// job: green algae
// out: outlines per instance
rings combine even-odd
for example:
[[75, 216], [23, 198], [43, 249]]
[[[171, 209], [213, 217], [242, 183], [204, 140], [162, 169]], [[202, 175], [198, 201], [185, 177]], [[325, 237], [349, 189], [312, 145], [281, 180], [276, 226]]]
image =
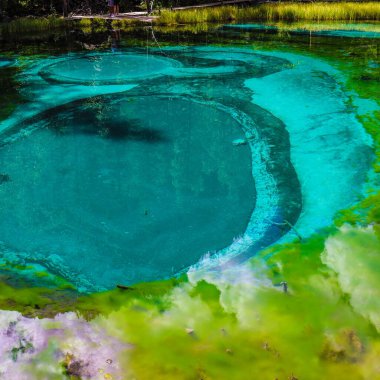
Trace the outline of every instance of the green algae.
[[[111, 333], [134, 347], [129, 354], [123, 354], [121, 359], [126, 371], [125, 379], [139, 378], [172, 379], [248, 379], [254, 377], [265, 379], [281, 378], [286, 379], [291, 377], [313, 379], [327, 378], [342, 379], [376, 378], [377, 372], [374, 362], [379, 345], [379, 337], [367, 319], [352, 309], [349, 296], [341, 290], [339, 276], [321, 258], [327, 236], [331, 235], [332, 239], [345, 233], [334, 230], [325, 231], [325, 237], [315, 236], [305, 241], [270, 248], [251, 261], [252, 272], [267, 257], [266, 273], [275, 285], [279, 281], [288, 281], [289, 293], [271, 287], [241, 283], [223, 289], [204, 280], [192, 286], [187, 281], [158, 283], [152, 287], [147, 284], [135, 290], [108, 292], [102, 295], [91, 295], [89, 304], [108, 306], [106, 317], [98, 316], [92, 323], [98, 323]], [[380, 252], [380, 241], [373, 237], [373, 248]]]
[[375, 224], [375, 231], [379, 232], [380, 216], [380, 191], [379, 187], [380, 183], [380, 179], [378, 175], [380, 172], [380, 111], [376, 111], [363, 115], [357, 117], [366, 130], [371, 135], [373, 142], [373, 146], [375, 157], [373, 163], [373, 170], [375, 174], [370, 178], [366, 196], [359, 202], [348, 209], [339, 212], [335, 221], [337, 226], [341, 226], [345, 223], [348, 223], [352, 225], [364, 225]]
[[182, 283], [186, 281], [186, 276], [167, 280], [136, 284], [131, 287], [121, 288], [117, 288], [113, 290], [85, 295], [78, 297], [76, 304], [76, 310], [88, 320], [98, 315], [106, 315], [124, 306], [137, 303], [144, 308], [148, 307], [156, 308], [160, 311], [164, 310], [169, 305], [166, 297], [170, 292]]
[[[304, 241], [270, 248], [250, 261], [251, 273], [266, 261], [265, 273], [275, 285], [282, 281], [288, 281], [289, 293], [284, 293], [281, 288], [247, 282], [242, 282], [226, 287], [220, 287], [204, 280], [192, 286], [186, 278], [133, 286], [128, 289], [117, 289], [108, 292], [79, 297], [72, 308], [92, 323], [98, 324], [111, 334], [131, 345], [134, 349], [121, 354], [121, 362], [125, 371], [125, 379], [139, 378], [172, 379], [248, 379], [254, 377], [266, 379], [294, 377], [312, 379], [328, 378], [341, 379], [355, 379], [374, 378], [377, 374], [374, 362], [380, 344], [378, 335], [366, 317], [354, 310], [351, 305], [351, 294], [342, 291], [339, 276], [344, 273], [337, 273], [322, 260], [326, 237], [339, 238], [345, 233], [332, 229], [325, 232], [325, 236], [315, 236]], [[16, 294], [17, 302], [26, 305], [36, 296], [28, 289], [23, 291], [24, 298]], [[380, 240], [373, 235], [371, 248], [367, 252], [377, 252], [376, 263], [380, 263]], [[361, 276], [363, 286], [371, 285], [365, 278], [375, 279], [376, 266], [371, 265], [366, 269], [373, 271], [371, 276]], [[357, 239], [354, 235], [348, 245], [352, 247]], [[42, 305], [46, 299], [34, 300]], [[360, 235], [357, 244], [363, 244]], [[364, 255], [358, 255], [357, 259], [362, 260]]]
[[[120, 338], [132, 344], [134, 348], [128, 357], [129, 378], [183, 379], [200, 378], [210, 379], [289, 378], [292, 374], [297, 378], [318, 379], [322, 378], [351, 379], [362, 379], [363, 364], [372, 351], [372, 343], [378, 342], [378, 336], [366, 319], [354, 312], [349, 301], [340, 288], [335, 272], [322, 262], [321, 253], [324, 248], [323, 240], [314, 238], [304, 243], [290, 244], [268, 262], [268, 273], [276, 273], [275, 278], [290, 279], [288, 294], [271, 287], [239, 283], [224, 289], [218, 289], [204, 281], [194, 286], [184, 283], [169, 295], [170, 304], [164, 312], [157, 309], [137, 307], [139, 302], [130, 307], [124, 307], [110, 314], [103, 323]], [[253, 269], [259, 258], [254, 258], [251, 264]], [[221, 304], [225, 312], [220, 313]]]

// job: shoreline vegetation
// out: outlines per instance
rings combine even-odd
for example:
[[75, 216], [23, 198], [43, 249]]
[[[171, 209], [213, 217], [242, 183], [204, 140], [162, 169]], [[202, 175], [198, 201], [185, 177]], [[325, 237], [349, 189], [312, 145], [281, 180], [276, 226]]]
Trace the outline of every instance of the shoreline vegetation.
[[[163, 9], [155, 12], [157, 19], [153, 20], [153, 25], [164, 26], [195, 24], [234, 22], [278, 22], [287, 23], [312, 21], [317, 23], [309, 26], [316, 30], [320, 30], [319, 22], [336, 21], [345, 21], [350, 22], [365, 21], [380, 22], [380, 2], [358, 2], [325, 3], [321, 2], [313, 3], [290, 3], [269, 3], [246, 7], [236, 6], [224, 6], [178, 10]], [[0, 23], [0, 37], [19, 33], [49, 31], [65, 28], [69, 25], [78, 25], [82, 27], [105, 27], [124, 28], [148, 24], [135, 19], [109, 20], [100, 18], [84, 19], [77, 21], [69, 20], [55, 16], [45, 17], [27, 17], [14, 19], [8, 22]], [[283, 25], [286, 30], [287, 25]]]
[[159, 17], [155, 22], [158, 24], [178, 24], [229, 21], [227, 22], [240, 21], [260, 21], [264, 22], [283, 21], [291, 22], [304, 20], [317, 21], [359, 21], [363, 20], [372, 21], [380, 21], [380, 2], [352, 3], [354, 2], [330, 3], [317, 2], [319, 3], [270, 3], [247, 7], [228, 6], [224, 6], [212, 8], [204, 8], [176, 11], [162, 10]]

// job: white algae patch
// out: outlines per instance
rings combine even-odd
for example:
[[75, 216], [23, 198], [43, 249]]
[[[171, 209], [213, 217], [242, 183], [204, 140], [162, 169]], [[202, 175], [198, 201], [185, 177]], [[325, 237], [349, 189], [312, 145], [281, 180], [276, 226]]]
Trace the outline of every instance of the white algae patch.
[[325, 251], [322, 256], [323, 262], [336, 272], [341, 289], [349, 295], [351, 304], [355, 311], [371, 321], [378, 331], [380, 331], [380, 290], [379, 286], [380, 260], [380, 244], [379, 240], [371, 226], [363, 228], [356, 228], [348, 226], [343, 226], [339, 233], [327, 239], [325, 246]]
[[83, 379], [105, 379], [105, 373], [109, 375], [108, 379], [121, 378], [122, 373], [118, 363], [118, 354], [128, 346], [107, 335], [105, 331], [97, 324], [88, 322], [78, 317], [73, 313], [60, 314], [51, 319], [26, 318], [16, 311], [0, 311], [0, 379], [34, 380], [49, 379], [66, 379], [65, 373], [75, 376], [79, 376]]

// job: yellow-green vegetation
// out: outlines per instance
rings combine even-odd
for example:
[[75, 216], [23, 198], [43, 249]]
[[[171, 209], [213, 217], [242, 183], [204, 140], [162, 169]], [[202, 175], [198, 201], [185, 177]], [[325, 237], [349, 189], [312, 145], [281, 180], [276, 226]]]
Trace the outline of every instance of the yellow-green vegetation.
[[110, 20], [103, 18], [83, 18], [79, 20], [75, 20], [75, 26], [80, 27], [85, 33], [98, 32], [109, 30], [110, 28], [114, 29], [129, 30], [134, 27], [142, 26], [147, 24], [135, 19], [130, 19]]
[[99, 315], [105, 316], [111, 312], [116, 310], [132, 301], [138, 302], [142, 305], [157, 307], [160, 311], [168, 307], [168, 302], [163, 296], [187, 280], [185, 275], [179, 278], [154, 282], [137, 284], [131, 287], [122, 287], [101, 293], [85, 294], [78, 293], [73, 285], [60, 277], [45, 271], [36, 271], [33, 266], [15, 265], [4, 263], [0, 265], [0, 309], [20, 311], [24, 316], [33, 317], [53, 317], [59, 313], [70, 311], [76, 311], [89, 320]]
[[[259, 378], [264, 380], [283, 379], [321, 379], [354, 380], [375, 379], [380, 375], [377, 358], [380, 352], [379, 323], [380, 307], [377, 274], [380, 269], [380, 241], [371, 228], [347, 227], [341, 230], [330, 229], [319, 235], [303, 241], [270, 248], [251, 260], [249, 267], [241, 269], [233, 282], [226, 281], [228, 270], [195, 283], [184, 279], [144, 284], [79, 298], [75, 303], [65, 305], [68, 310], [75, 310], [82, 315], [95, 327], [104, 329], [107, 333], [132, 346], [114, 359], [123, 367], [124, 379], [246, 379]], [[13, 296], [18, 303], [30, 304], [34, 302], [47, 309], [53, 300], [42, 293], [38, 295], [24, 288], [21, 294], [17, 291]], [[279, 284], [286, 280], [289, 287], [287, 294]], [[3, 287], [0, 294], [10, 294], [11, 290]], [[55, 313], [63, 310], [55, 306]], [[53, 291], [45, 291], [48, 296]]]
[[5, 35], [21, 33], [36, 32], [54, 30], [65, 27], [67, 21], [62, 18], [52, 16], [50, 17], [46, 17], [30, 18], [28, 17], [16, 19], [7, 23], [0, 23], [0, 36]]
[[[374, 185], [369, 184], [369, 187], [367, 197], [349, 209], [341, 211], [338, 215], [336, 222], [338, 226], [348, 223], [354, 225], [358, 223], [362, 225], [374, 224], [374, 230], [380, 235], [380, 197], [379, 182]], [[375, 155], [375, 159], [373, 164], [374, 172], [378, 175], [380, 172], [380, 111], [376, 111], [371, 114], [361, 116], [359, 118], [369, 134], [370, 134], [373, 140]]]
[[168, 300], [164, 297], [178, 286], [187, 281], [186, 275], [176, 279], [165, 280], [147, 283], [142, 283], [123, 289], [118, 288], [109, 291], [87, 295], [83, 295], [77, 298], [75, 309], [77, 311], [87, 319], [91, 319], [95, 316], [101, 315], [105, 316], [125, 305], [138, 303], [142, 307], [150, 308], [154, 307], [163, 312], [169, 305]]
[[380, 3], [374, 2], [356, 3], [358, 2], [324, 3], [287, 3], [263, 4], [256, 6], [244, 8], [240, 8], [235, 6], [227, 6], [208, 8], [203, 8], [175, 11], [164, 10], [156, 22], [160, 24], [175, 24], [188, 23], [211, 22], [234, 21], [288, 21], [311, 20], [319, 21], [332, 20], [345, 20], [349, 21], [364, 20], [380, 20]]
[[[365, 114], [356, 116], [372, 139], [374, 153], [373, 172], [368, 181], [365, 197], [362, 200], [348, 209], [338, 213], [336, 220], [337, 226], [341, 226], [346, 223], [353, 225], [372, 225], [375, 232], [380, 236], [380, 142], [380, 110], [375, 110]], [[380, 106], [379, 87], [380, 69], [376, 67], [371, 68], [367, 66], [365, 70], [358, 71], [354, 70], [349, 73], [349, 78], [346, 84], [347, 88], [356, 92], [360, 97], [372, 99]], [[372, 51], [372, 55], [376, 57], [377, 53]]]
[[14, 310], [19, 312], [28, 317], [53, 317], [59, 313], [69, 311], [74, 311], [77, 297], [75, 291], [64, 286], [60, 288], [52, 289], [40, 287], [18, 287], [7, 285], [3, 276], [0, 276], [0, 309], [5, 310]]
[[[374, 379], [380, 375], [376, 358], [380, 351], [380, 341], [378, 333], [379, 289], [376, 285], [376, 271], [380, 269], [380, 261], [373, 252], [380, 253], [380, 241], [370, 228], [361, 230], [351, 228], [339, 231], [327, 230], [325, 236], [314, 237], [306, 241], [271, 248], [252, 260], [249, 268], [241, 269], [238, 277], [231, 283], [225, 281], [226, 273], [222, 272], [220, 277], [209, 277], [196, 283], [186, 282], [147, 285], [143, 290], [128, 290], [93, 296], [86, 301], [89, 305], [106, 305], [107, 312], [90, 321], [121, 340], [132, 345], [133, 349], [121, 354], [119, 358], [125, 371], [125, 379], [253, 379], [340, 379], [351, 380]], [[288, 281], [289, 291], [285, 293], [278, 284], [283, 281]], [[262, 260], [268, 255], [273, 255], [270, 259]], [[364, 297], [370, 291], [371, 297]], [[350, 265], [352, 259], [355, 266]]]
[[108, 29], [107, 20], [102, 18], [96, 18], [92, 19], [84, 18], [76, 21], [76, 26], [77, 26], [82, 29], [83, 32], [87, 33], [91, 33], [95, 31], [98, 32], [106, 31]]

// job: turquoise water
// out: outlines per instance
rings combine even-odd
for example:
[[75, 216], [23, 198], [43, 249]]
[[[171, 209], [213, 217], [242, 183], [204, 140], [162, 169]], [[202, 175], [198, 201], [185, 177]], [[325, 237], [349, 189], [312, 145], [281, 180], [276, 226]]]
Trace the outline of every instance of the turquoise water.
[[[339, 29], [339, 26], [335, 29], [329, 30], [310, 30], [301, 27], [292, 29], [287, 31], [288, 33], [296, 35], [308, 35], [312, 34], [314, 36], [336, 37], [355, 38], [380, 38], [380, 31], [371, 31], [361, 30], [360, 27], [364, 24], [346, 24], [346, 29]], [[281, 31], [281, 27], [275, 25], [257, 24], [229, 24], [222, 27], [227, 30], [236, 30], [240, 32], [245, 31], [264, 31], [277, 32]]]
[[121, 45], [116, 52], [103, 49], [27, 57], [19, 67], [16, 78], [20, 86], [19, 93], [26, 101], [1, 123], [0, 237], [4, 260], [22, 264], [36, 263], [68, 279], [84, 291], [112, 288], [117, 284], [129, 284], [168, 277], [197, 264], [206, 254], [212, 259], [200, 261], [211, 269], [242, 262], [270, 244], [296, 238], [290, 224], [304, 237], [330, 225], [337, 211], [350, 205], [360, 196], [372, 159], [371, 141], [356, 118], [355, 95], [344, 88], [344, 75], [324, 60], [274, 49], [264, 51], [247, 46], [219, 46], [215, 44], [184, 46], [172, 43], [168, 46], [144, 48]]
[[[250, 171], [250, 154], [248, 146], [237, 149], [230, 142], [243, 135], [238, 123], [226, 113], [192, 101], [162, 97], [131, 97], [125, 94], [117, 96], [103, 96], [94, 103], [81, 101], [53, 110], [31, 125], [36, 130], [29, 135], [3, 147], [1, 153], [2, 169], [11, 179], [1, 186], [1, 217], [0, 228], [6, 244], [19, 251], [27, 249], [42, 255], [57, 255], [76, 265], [74, 269], [102, 286], [111, 287], [118, 283], [130, 283], [167, 276], [196, 262], [201, 254], [222, 248], [243, 231], [255, 204], [255, 187]], [[203, 125], [205, 118], [210, 120], [208, 126]]]
[[14, 60], [10, 58], [2, 57], [0, 57], [0, 69], [3, 68], [8, 67], [14, 64]]

